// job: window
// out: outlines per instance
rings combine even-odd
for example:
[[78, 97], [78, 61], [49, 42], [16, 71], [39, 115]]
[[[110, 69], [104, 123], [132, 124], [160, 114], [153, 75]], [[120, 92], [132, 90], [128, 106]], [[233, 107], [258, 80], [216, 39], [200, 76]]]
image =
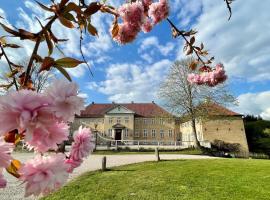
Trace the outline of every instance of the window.
[[139, 131], [137, 129], [135, 132], [135, 137], [139, 137]]
[[153, 138], [156, 137], [156, 130], [153, 129], [152, 132], [152, 136]]
[[162, 123], [164, 122], [162, 118], [160, 118], [160, 124], [164, 124]]
[[147, 124], [147, 119], [144, 119], [144, 124]]
[[125, 122], [126, 124], [129, 123], [129, 117], [125, 117]]
[[112, 124], [113, 123], [113, 119], [111, 118], [109, 118], [109, 124]]
[[163, 138], [164, 138], [164, 130], [161, 129], [160, 132], [160, 137]]
[[169, 133], [169, 137], [173, 137], [173, 132], [174, 131], [170, 130], [167, 132]]
[[128, 129], [125, 129], [125, 135], [123, 136], [128, 137]]
[[155, 124], [155, 119], [152, 119], [151, 122], [153, 124]]
[[146, 129], [144, 129], [143, 132], [143, 137], [146, 138], [147, 138], [148, 134]]
[[112, 129], [109, 129], [108, 132], [109, 137], [112, 137]]
[[118, 117], [117, 119], [117, 123], [121, 123], [121, 117]]

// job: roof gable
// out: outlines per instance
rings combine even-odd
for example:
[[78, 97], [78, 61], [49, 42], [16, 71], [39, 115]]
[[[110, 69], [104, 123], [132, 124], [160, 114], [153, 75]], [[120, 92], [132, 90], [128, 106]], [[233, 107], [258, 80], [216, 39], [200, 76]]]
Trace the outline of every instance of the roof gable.
[[125, 107], [121, 105], [117, 105], [117, 106], [111, 108], [105, 113], [108, 114], [134, 114], [135, 112], [129, 109], [128, 109]]

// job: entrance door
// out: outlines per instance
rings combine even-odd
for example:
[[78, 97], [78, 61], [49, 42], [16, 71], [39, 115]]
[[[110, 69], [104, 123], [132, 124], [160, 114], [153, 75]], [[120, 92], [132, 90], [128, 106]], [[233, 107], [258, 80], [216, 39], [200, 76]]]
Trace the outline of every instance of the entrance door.
[[122, 129], [115, 129], [115, 140], [121, 140]]

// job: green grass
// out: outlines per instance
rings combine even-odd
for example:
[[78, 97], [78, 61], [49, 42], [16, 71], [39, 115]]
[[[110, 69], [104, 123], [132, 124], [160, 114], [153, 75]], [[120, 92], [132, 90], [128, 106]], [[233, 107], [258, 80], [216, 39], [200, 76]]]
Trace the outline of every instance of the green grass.
[[88, 200], [226, 200], [263, 200], [270, 199], [270, 161], [264, 160], [225, 159], [224, 159], [218, 159], [214, 160], [186, 160], [153, 162], [149, 162], [118, 167], [105, 172], [92, 172], [86, 173], [68, 184], [58, 191], [44, 199], [51, 200], [56, 199], [73, 200], [77, 199]]
[[[155, 151], [153, 150], [142, 151], [138, 151], [134, 150], [135, 151], [127, 150], [129, 151], [122, 149], [124, 150], [115, 151], [117, 150], [99, 150], [92, 153], [95, 155], [119, 155], [136, 154], [154, 154]], [[186, 149], [184, 150], [170, 150], [172, 151], [164, 150], [159, 150], [160, 154], [179, 154], [196, 155], [202, 155], [202, 151], [198, 149]]]

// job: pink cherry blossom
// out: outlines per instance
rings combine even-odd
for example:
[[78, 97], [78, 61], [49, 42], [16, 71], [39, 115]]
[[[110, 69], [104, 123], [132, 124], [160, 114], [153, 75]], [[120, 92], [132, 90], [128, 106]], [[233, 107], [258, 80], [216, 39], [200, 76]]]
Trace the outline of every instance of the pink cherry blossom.
[[56, 145], [62, 143], [63, 141], [68, 139], [68, 126], [64, 123], [59, 123], [55, 122], [55, 123], [50, 125], [45, 128], [47, 129], [38, 128], [34, 130], [32, 140], [28, 141], [27, 140], [27, 144], [30, 149], [33, 148], [37, 151], [40, 152], [45, 152], [51, 149], [56, 150], [57, 150], [58, 146]]
[[52, 123], [53, 118], [50, 112], [45, 108], [49, 103], [49, 99], [40, 94], [33, 91], [27, 90], [22, 90], [18, 91], [14, 91], [0, 97], [0, 135], [13, 130], [16, 129], [26, 130], [27, 134], [25, 136], [31, 138], [33, 129]]
[[14, 145], [10, 143], [6, 143], [3, 139], [4, 138], [0, 138], [0, 168], [5, 167], [5, 168], [9, 166], [12, 160], [13, 160], [10, 154], [11, 153], [13, 148], [14, 148]]
[[132, 42], [136, 37], [139, 31], [140, 31], [140, 27], [131, 25], [132, 24], [126, 23], [120, 23], [119, 26], [119, 30], [117, 35], [113, 39], [120, 44], [124, 44]]
[[125, 24], [126, 23], [127, 23], [131, 25], [139, 27], [143, 22], [144, 16], [144, 8], [141, 2], [137, 1], [135, 2], [129, 3], [123, 4], [123, 5], [119, 7], [118, 12], [119, 14], [122, 18]]
[[153, 3], [152, 0], [142, 0], [143, 5], [146, 7], [148, 7]]
[[80, 126], [78, 130], [74, 132], [74, 141], [72, 145], [70, 154], [70, 158], [76, 161], [80, 160], [83, 158], [88, 156], [93, 149], [94, 147], [94, 140], [90, 129], [88, 128], [82, 128], [82, 126]]
[[84, 102], [83, 98], [79, 97], [78, 94], [78, 87], [76, 83], [72, 83], [64, 80], [58, 80], [54, 82], [53, 82], [49, 88], [45, 91], [45, 95], [47, 95], [51, 100], [50, 109], [55, 113], [56, 117], [62, 119], [63, 121], [67, 121], [72, 122], [74, 119], [75, 114], [80, 114], [80, 111], [84, 109]]
[[65, 158], [64, 154], [56, 154], [52, 156], [39, 156], [25, 163], [19, 170], [19, 174], [21, 175], [20, 179], [26, 183], [25, 192], [25, 197], [32, 195], [38, 196], [38, 195], [42, 194], [46, 195], [58, 189], [67, 181], [68, 175], [67, 170], [68, 166], [65, 162]]
[[7, 182], [2, 173], [2, 169], [0, 169], [0, 188], [5, 188], [7, 184]]
[[219, 84], [224, 82], [227, 78], [224, 68], [222, 64], [217, 64], [215, 68], [212, 71], [208, 72], [204, 72], [200, 74], [196, 74], [192, 73], [188, 75], [187, 79], [190, 83], [200, 85], [204, 84], [209, 86], [212, 87], [213, 87]]
[[149, 7], [148, 14], [148, 16], [152, 19], [154, 24], [156, 24], [167, 18], [169, 14], [169, 5], [167, 0], [159, 0], [159, 2], [152, 3]]
[[144, 23], [142, 24], [141, 28], [144, 33], [147, 33], [151, 31], [153, 27], [153, 25], [150, 20], [151, 19], [146, 19]]
[[82, 159], [76, 160], [75, 160], [71, 158], [68, 159], [67, 160], [66, 158], [65, 163], [69, 165], [69, 167], [67, 171], [68, 173], [72, 173], [74, 169], [80, 166], [83, 161]]

